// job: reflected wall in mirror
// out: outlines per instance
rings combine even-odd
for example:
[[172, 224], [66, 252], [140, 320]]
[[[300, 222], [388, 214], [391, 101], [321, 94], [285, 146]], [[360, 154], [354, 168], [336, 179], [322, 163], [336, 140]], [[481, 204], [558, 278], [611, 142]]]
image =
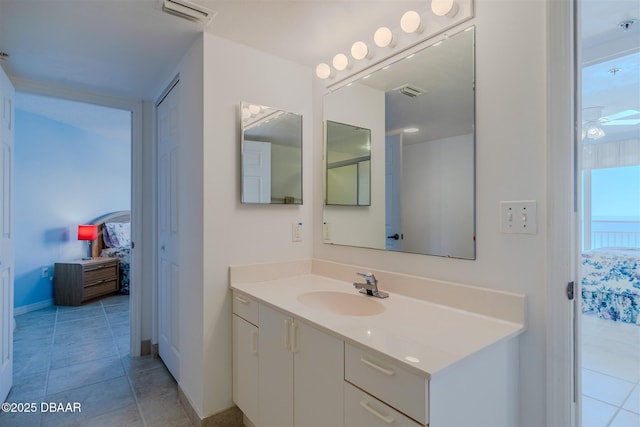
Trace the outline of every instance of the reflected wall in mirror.
[[326, 146], [326, 205], [339, 205], [366, 206], [370, 205], [370, 148], [371, 130], [356, 126], [331, 121], [327, 121], [326, 126], [327, 141]]
[[474, 28], [472, 27], [420, 50], [418, 46], [408, 55], [362, 78], [325, 95], [324, 100], [325, 122], [334, 121], [371, 129], [370, 140], [370, 207], [333, 206], [328, 204], [324, 206], [325, 243], [470, 259], [475, 259], [475, 58]]
[[302, 204], [302, 115], [288, 112], [274, 108], [246, 102], [241, 102], [241, 179], [241, 203], [286, 204]]

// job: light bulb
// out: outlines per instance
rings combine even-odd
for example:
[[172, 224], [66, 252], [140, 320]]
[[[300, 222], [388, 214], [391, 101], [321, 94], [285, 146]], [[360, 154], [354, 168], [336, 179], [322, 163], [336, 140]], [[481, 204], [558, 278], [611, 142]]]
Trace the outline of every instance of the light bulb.
[[377, 29], [374, 35], [374, 40], [375, 44], [379, 47], [393, 47], [395, 44], [393, 38], [393, 34], [389, 28], [385, 27], [381, 27]]
[[345, 54], [339, 53], [334, 56], [333, 61], [333, 65], [336, 70], [340, 71], [344, 70], [348, 68], [349, 62], [348, 58]]
[[316, 74], [318, 78], [322, 79], [326, 79], [330, 77], [331, 77], [331, 69], [329, 65], [325, 63], [320, 63], [316, 68]]
[[251, 114], [248, 108], [247, 107], [243, 107], [242, 110], [242, 119], [245, 120], [249, 118], [250, 118]]
[[354, 42], [351, 48], [351, 54], [354, 59], [359, 60], [369, 57], [369, 51], [368, 47], [365, 42], [360, 41]]
[[401, 27], [404, 32], [409, 33], [414, 33], [418, 34], [422, 32], [422, 24], [420, 16], [416, 11], [410, 10], [403, 15], [401, 19]]
[[458, 4], [453, 0], [432, 0], [431, 5], [432, 12], [437, 16], [442, 16], [453, 17], [457, 14], [458, 10]]
[[253, 115], [258, 114], [261, 110], [260, 106], [252, 104], [250, 104], [249, 107], [250, 114]]

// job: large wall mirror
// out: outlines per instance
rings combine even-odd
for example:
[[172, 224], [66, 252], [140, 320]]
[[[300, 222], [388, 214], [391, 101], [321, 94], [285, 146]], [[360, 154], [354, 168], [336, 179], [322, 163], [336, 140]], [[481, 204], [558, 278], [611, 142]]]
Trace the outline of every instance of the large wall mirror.
[[[324, 96], [324, 119], [327, 127], [333, 122], [370, 130], [370, 178], [370, 192], [367, 206], [355, 205], [337, 206], [327, 202], [324, 207], [324, 243], [470, 259], [475, 259], [475, 48], [474, 26], [409, 54], [356, 81], [332, 91]], [[329, 151], [330, 134], [327, 129], [325, 142]], [[324, 178], [329, 179], [328, 168]]]
[[242, 173], [241, 186], [242, 190], [241, 199], [242, 203], [286, 204], [302, 204], [302, 115], [270, 107], [247, 102], [241, 102], [241, 149]]

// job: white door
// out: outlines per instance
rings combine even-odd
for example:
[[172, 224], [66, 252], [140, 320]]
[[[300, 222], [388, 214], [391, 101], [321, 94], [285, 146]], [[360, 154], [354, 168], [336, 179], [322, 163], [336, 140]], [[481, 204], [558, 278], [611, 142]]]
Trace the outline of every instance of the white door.
[[178, 247], [179, 242], [178, 199], [178, 185], [179, 173], [178, 169], [180, 117], [178, 103], [180, 86], [178, 81], [157, 106], [157, 135], [158, 157], [157, 161], [158, 203], [158, 227], [157, 231], [158, 253], [158, 345], [159, 355], [176, 380], [180, 379], [180, 336], [179, 331], [180, 281], [180, 267]]
[[242, 201], [245, 203], [271, 203], [271, 143], [245, 140], [242, 144]]
[[14, 283], [13, 268], [13, 240], [12, 229], [13, 225], [11, 203], [14, 131], [13, 127], [14, 101], [14, 88], [4, 72], [0, 67], [0, 98], [1, 104], [0, 142], [0, 278], [0, 402], [4, 402], [12, 386], [13, 364], [13, 287]]
[[400, 216], [400, 198], [401, 142], [401, 135], [388, 135], [385, 141], [385, 218], [386, 250], [402, 250], [402, 234]]

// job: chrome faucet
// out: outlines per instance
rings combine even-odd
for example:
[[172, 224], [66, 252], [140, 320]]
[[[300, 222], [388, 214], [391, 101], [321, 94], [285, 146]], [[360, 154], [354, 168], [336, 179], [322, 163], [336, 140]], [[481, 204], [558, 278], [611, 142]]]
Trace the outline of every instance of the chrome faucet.
[[360, 290], [359, 292], [367, 295], [376, 297], [381, 298], [386, 298], [390, 295], [385, 292], [379, 291], [377, 285], [378, 282], [374, 275], [370, 273], [358, 273], [357, 274], [365, 279], [367, 283], [362, 283], [354, 282], [353, 284], [355, 288]]

